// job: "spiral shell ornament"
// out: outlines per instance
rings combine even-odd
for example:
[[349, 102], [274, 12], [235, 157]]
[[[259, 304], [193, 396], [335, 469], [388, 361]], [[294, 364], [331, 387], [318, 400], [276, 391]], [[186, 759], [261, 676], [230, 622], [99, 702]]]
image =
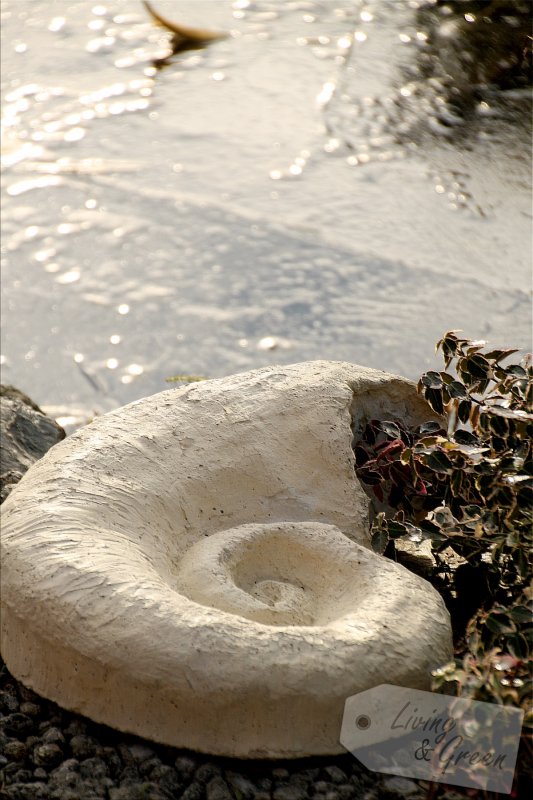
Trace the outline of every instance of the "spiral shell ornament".
[[4, 503], [2, 518], [2, 654], [14, 676], [38, 693], [96, 721], [164, 743], [214, 754], [243, 757], [292, 757], [343, 752], [339, 739], [344, 701], [349, 696], [382, 683], [429, 689], [430, 670], [451, 657], [450, 617], [438, 593], [426, 581], [369, 549], [368, 500], [355, 475], [351, 438], [370, 417], [395, 418], [416, 424], [431, 415], [410, 381], [346, 363], [318, 361], [259, 370], [162, 392], [100, 417], [59, 444], [31, 468]]

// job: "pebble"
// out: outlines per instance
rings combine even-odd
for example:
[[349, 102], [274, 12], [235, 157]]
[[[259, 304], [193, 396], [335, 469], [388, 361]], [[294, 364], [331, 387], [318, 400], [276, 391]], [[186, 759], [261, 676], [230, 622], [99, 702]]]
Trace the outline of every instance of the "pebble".
[[52, 768], [60, 763], [64, 756], [62, 749], [56, 743], [46, 743], [41, 745], [36, 746], [33, 751], [32, 758], [33, 763], [37, 766]]
[[48, 743], [53, 743], [57, 744], [61, 746], [65, 744], [65, 738], [62, 732], [56, 727], [50, 727], [43, 733], [42, 740]]
[[210, 780], [206, 787], [206, 800], [234, 800], [233, 796], [227, 784], [223, 778], [218, 775]]
[[137, 743], [132, 745], [128, 748], [134, 760], [135, 761], [140, 763], [145, 761], [155, 756], [154, 750], [152, 748], [140, 743]]
[[35, 782], [33, 783], [19, 783], [13, 784], [5, 788], [4, 791], [5, 797], [9, 800], [50, 800], [50, 794], [46, 785], [42, 782]]
[[418, 797], [422, 798], [426, 795], [418, 784], [411, 780], [403, 777], [393, 776], [384, 779], [384, 786], [386, 790], [392, 793], [395, 792], [399, 799], [410, 798], [413, 800]]
[[28, 716], [19, 712], [15, 712], [8, 715], [2, 719], [0, 719], [0, 725], [6, 734], [17, 737], [26, 737], [34, 727], [34, 721]]
[[28, 701], [24, 702], [20, 705], [20, 711], [24, 714], [33, 717], [39, 716], [41, 710], [39, 705], [33, 702]]
[[186, 780], [190, 780], [198, 766], [197, 762], [192, 758], [188, 756], [179, 756], [175, 759], [174, 764], [175, 768], [179, 775], [183, 777]]
[[70, 747], [74, 758], [83, 759], [89, 758], [97, 754], [98, 744], [92, 737], [81, 734], [75, 734], [70, 740]]
[[3, 752], [6, 759], [11, 759], [16, 762], [20, 762], [25, 760], [27, 753], [27, 749], [24, 743], [17, 740], [11, 740], [6, 743], [3, 748]]
[[201, 784], [206, 784], [213, 778], [221, 775], [221, 770], [219, 766], [213, 763], [207, 762], [198, 767], [195, 773], [195, 781]]
[[[181, 796], [181, 800], [204, 800], [205, 794], [204, 787], [197, 783], [193, 783], [188, 787], [187, 787]], [[267, 799], [270, 800], [270, 797]]]
[[275, 789], [272, 796], [274, 800], [306, 800], [307, 796], [307, 791], [305, 787], [294, 785], [287, 785], [283, 786], [280, 786]]
[[240, 800], [254, 800], [256, 793], [256, 787], [248, 778], [236, 772], [230, 771], [226, 771], [225, 776], [228, 783], [236, 797]]
[[342, 784], [347, 782], [347, 776], [344, 771], [335, 765], [324, 767], [323, 771], [327, 779], [335, 784]]

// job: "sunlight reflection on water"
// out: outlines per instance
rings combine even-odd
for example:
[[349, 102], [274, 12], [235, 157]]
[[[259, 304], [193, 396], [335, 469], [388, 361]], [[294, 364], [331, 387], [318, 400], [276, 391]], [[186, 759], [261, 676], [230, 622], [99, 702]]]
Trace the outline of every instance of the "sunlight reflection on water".
[[528, 344], [528, 185], [519, 138], [510, 139], [486, 98], [477, 107], [484, 124], [468, 147], [454, 148], [447, 129], [456, 123], [443, 104], [439, 80], [428, 88], [413, 71], [408, 81], [399, 68], [412, 64], [427, 42], [408, 9], [389, 2], [285, 3], [274, 10], [269, 2], [182, 2], [184, 21], [230, 31], [231, 37], [204, 50], [184, 54], [160, 71], [151, 63], [169, 53], [168, 36], [152, 25], [136, 0], [117, 0], [105, 6], [74, 0], [62, 16], [42, 0], [23, 10], [16, 0], [6, 0], [4, 10], [3, 131], [4, 227], [2, 255], [4, 278], [3, 380], [20, 384], [44, 404], [106, 409], [163, 388], [168, 374], [190, 372], [214, 376], [265, 364], [324, 357], [350, 360], [415, 376], [431, 363], [433, 343], [446, 328], [457, 327], [511, 344]]

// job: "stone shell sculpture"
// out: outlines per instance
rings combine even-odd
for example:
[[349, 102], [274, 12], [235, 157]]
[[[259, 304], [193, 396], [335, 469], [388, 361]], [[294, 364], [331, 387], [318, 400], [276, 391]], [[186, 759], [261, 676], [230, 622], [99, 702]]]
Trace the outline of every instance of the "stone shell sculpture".
[[168, 744], [214, 754], [242, 757], [295, 757], [343, 752], [339, 739], [345, 698], [381, 683], [429, 689], [430, 670], [451, 658], [451, 634], [448, 614], [438, 593], [424, 580], [369, 549], [368, 499], [355, 476], [351, 437], [369, 417], [399, 418], [415, 424], [432, 415], [408, 380], [342, 362], [315, 362], [263, 369], [166, 391], [104, 415], [60, 443], [29, 470], [2, 507], [2, 653], [10, 670], [23, 683], [62, 706], [119, 729]]

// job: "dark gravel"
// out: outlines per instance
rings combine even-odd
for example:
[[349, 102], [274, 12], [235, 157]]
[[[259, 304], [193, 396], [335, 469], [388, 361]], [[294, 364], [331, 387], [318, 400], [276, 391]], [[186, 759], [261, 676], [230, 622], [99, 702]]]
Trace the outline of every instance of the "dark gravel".
[[69, 712], [38, 696], [13, 678], [4, 663], [0, 661], [0, 800], [178, 800], [308, 800], [392, 800], [425, 798], [427, 792], [413, 781], [377, 775], [366, 770], [350, 755], [289, 761], [250, 761], [217, 758], [155, 744], [111, 729]]

